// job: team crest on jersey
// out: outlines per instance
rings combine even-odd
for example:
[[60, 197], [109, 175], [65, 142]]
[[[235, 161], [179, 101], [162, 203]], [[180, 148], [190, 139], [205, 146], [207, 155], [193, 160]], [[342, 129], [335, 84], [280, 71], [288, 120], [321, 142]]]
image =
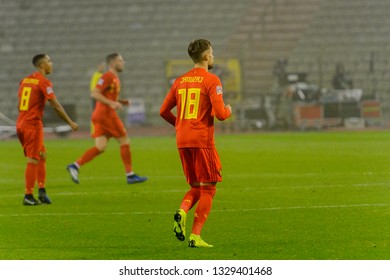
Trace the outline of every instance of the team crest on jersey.
[[102, 84], [103, 86], [104, 80], [100, 78], [97, 83], [97, 84], [101, 86]]
[[223, 94], [223, 91], [222, 86], [217, 86], [216, 89], [216, 93], [219, 94]]
[[46, 92], [47, 90], [47, 94], [52, 94], [53, 92], [53, 91], [52, 87], [47, 87]]

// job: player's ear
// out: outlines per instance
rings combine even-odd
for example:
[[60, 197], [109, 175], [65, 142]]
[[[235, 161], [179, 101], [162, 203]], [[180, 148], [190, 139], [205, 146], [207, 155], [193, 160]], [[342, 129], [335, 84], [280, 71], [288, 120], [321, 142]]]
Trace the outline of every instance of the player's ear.
[[204, 61], [208, 61], [209, 60], [209, 56], [207, 52], [204, 52], [202, 60]]

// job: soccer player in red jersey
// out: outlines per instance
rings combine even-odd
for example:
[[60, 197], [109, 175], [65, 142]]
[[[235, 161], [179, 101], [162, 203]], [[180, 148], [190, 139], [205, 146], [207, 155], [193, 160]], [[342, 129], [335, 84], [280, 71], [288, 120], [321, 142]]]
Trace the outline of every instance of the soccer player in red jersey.
[[[62, 119], [70, 125], [73, 131], [78, 129], [77, 123], [73, 122], [67, 114], [57, 99], [54, 93], [51, 81], [45, 77], [53, 71], [53, 64], [49, 56], [45, 54], [39, 54], [34, 57], [32, 61], [37, 71], [26, 77], [21, 81], [18, 92], [18, 107], [19, 113], [16, 125], [17, 133], [20, 142], [23, 147], [25, 156], [27, 157], [27, 164], [25, 172], [25, 193], [23, 205], [30, 206], [38, 205], [42, 203], [47, 204], [51, 204], [51, 199], [47, 196], [45, 187], [46, 173], [46, 150], [43, 141], [43, 126], [42, 119], [46, 102], [48, 101], [51, 106]], [[34, 198], [33, 193], [36, 180], [38, 183], [38, 201]]]
[[[214, 247], [204, 241], [200, 236], [203, 226], [206, 221], [212, 206], [212, 201], [216, 192], [216, 183], [222, 181], [221, 172], [221, 163], [214, 144], [214, 116], [221, 120], [227, 119], [231, 114], [231, 105], [224, 105], [222, 85], [218, 77], [207, 71], [213, 68], [213, 51], [210, 41], [203, 39], [191, 41], [188, 48], [188, 53], [195, 65], [193, 69], [176, 79], [165, 99], [160, 110], [160, 115], [176, 128], [176, 141], [184, 173], [191, 189], [185, 194], [180, 206], [174, 216], [174, 232], [179, 241], [185, 241], [187, 212], [196, 205], [192, 230], [188, 243], [190, 247]], [[175, 106], [177, 110], [177, 116], [171, 112]]]
[[120, 89], [120, 82], [118, 74], [123, 71], [125, 62], [119, 52], [107, 55], [106, 60], [109, 70], [102, 75], [91, 95], [97, 101], [96, 106], [92, 114], [91, 123], [91, 132], [92, 136], [95, 140], [95, 145], [84, 153], [81, 158], [70, 164], [67, 167], [73, 181], [78, 184], [79, 182], [78, 175], [80, 167], [93, 159], [105, 151], [108, 142], [111, 137], [116, 138], [120, 145], [120, 153], [123, 164], [125, 168], [127, 181], [128, 184], [139, 183], [146, 181], [148, 177], [142, 177], [137, 175], [133, 172], [129, 137], [128, 139], [126, 128], [115, 110], [123, 109], [123, 105], [130, 105], [128, 99], [119, 99]]

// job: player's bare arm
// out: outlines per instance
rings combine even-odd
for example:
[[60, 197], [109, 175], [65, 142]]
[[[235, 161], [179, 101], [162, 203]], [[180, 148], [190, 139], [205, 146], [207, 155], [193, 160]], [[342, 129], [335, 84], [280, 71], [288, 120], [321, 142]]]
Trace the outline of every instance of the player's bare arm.
[[103, 95], [99, 89], [94, 89], [91, 93], [91, 97], [100, 102], [104, 104], [108, 105], [112, 108], [116, 110], [119, 109], [123, 109], [123, 107], [121, 103], [120, 102], [111, 100], [107, 98]]
[[59, 117], [69, 124], [73, 131], [79, 130], [78, 129], [78, 124], [73, 121], [68, 115], [61, 104], [60, 104], [56, 98], [52, 99], [49, 99], [49, 103], [50, 105], [55, 111]]

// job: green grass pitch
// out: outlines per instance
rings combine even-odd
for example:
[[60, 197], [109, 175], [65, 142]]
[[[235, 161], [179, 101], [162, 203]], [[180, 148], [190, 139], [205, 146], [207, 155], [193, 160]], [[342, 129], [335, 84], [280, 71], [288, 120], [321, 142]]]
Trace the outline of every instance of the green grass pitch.
[[[187, 248], [187, 243], [176, 240], [173, 233], [173, 215], [187, 189], [173, 136], [157, 137], [135, 137], [131, 139], [135, 172], [149, 177], [149, 181], [143, 184], [127, 185], [117, 143], [112, 139], [106, 152], [82, 168], [80, 175], [80, 185], [73, 184], [64, 168], [93, 144], [92, 140], [67, 139], [47, 140], [47, 191], [54, 204], [35, 207], [22, 206], [25, 160], [17, 140], [0, 141], [0, 182], [0, 259], [77, 260], [188, 260], [338, 260], [342, 259], [375, 260], [390, 260], [390, 131], [355, 132], [258, 133], [254, 134], [216, 135], [216, 144], [222, 161], [224, 181], [218, 185], [212, 211], [202, 233], [204, 239], [216, 247], [209, 249]], [[193, 215], [193, 210], [188, 217], [187, 234], [191, 227]]]

